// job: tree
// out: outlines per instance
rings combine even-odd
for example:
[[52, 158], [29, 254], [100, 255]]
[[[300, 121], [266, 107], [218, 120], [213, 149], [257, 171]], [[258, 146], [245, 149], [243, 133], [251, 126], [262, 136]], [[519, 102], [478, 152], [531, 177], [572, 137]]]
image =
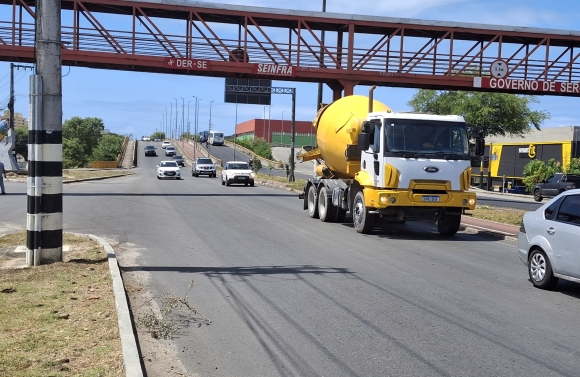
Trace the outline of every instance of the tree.
[[534, 128], [540, 131], [541, 125], [551, 116], [545, 111], [533, 111], [529, 109], [530, 104], [539, 102], [535, 96], [523, 95], [524, 96], [502, 93], [455, 91], [439, 91], [420, 89], [407, 104], [415, 111], [431, 113], [440, 115], [455, 114], [464, 116], [466, 122], [483, 128], [486, 135], [492, 136], [497, 135], [506, 136], [504, 135], [523, 136]]
[[523, 176], [522, 180], [526, 187], [528, 191], [532, 192], [534, 187], [536, 184], [545, 181], [549, 177], [555, 173], [562, 172], [562, 168], [561, 164], [554, 159], [551, 159], [546, 163], [540, 160], [532, 160], [524, 167]]
[[96, 161], [112, 161], [116, 160], [118, 156], [121, 152], [124, 139], [124, 137], [119, 135], [111, 134], [106, 134], [102, 136], [102, 137], [98, 145], [93, 151], [91, 160]]
[[156, 132], [151, 135], [151, 140], [160, 139], [160, 140], [164, 140], [165, 138], [165, 133], [163, 132]]
[[19, 127], [14, 129], [15, 135], [15, 143], [14, 147], [15, 153], [21, 155], [24, 159], [24, 160], [28, 161], [28, 129], [25, 127]]
[[566, 173], [569, 174], [580, 174], [580, 159], [578, 158], [572, 158], [569, 166]]
[[63, 144], [63, 163], [68, 163], [72, 167], [86, 167], [92, 155], [93, 151], [97, 146], [101, 138], [104, 128], [103, 121], [99, 118], [86, 118], [74, 117], [64, 122], [62, 130]]

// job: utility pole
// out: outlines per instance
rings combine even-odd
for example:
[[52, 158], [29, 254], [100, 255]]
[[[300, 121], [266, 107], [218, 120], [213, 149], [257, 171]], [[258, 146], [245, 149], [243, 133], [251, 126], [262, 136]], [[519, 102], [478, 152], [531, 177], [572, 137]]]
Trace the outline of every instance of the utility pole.
[[36, 74], [30, 77], [30, 91], [31, 125], [29, 132], [29, 153], [27, 199], [27, 247], [26, 262], [30, 266], [62, 261], [63, 230], [62, 159], [62, 87], [61, 70], [62, 66], [61, 47], [61, 8], [59, 0], [44, 0], [36, 2], [35, 33], [35, 52]]

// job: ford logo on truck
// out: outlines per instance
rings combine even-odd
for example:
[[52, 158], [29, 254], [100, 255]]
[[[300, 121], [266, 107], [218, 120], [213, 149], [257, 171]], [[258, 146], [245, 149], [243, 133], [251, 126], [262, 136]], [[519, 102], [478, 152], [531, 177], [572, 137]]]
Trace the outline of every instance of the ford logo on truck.
[[423, 168], [424, 171], [428, 173], [435, 173], [439, 171], [439, 169], [437, 167], [433, 166], [427, 166]]

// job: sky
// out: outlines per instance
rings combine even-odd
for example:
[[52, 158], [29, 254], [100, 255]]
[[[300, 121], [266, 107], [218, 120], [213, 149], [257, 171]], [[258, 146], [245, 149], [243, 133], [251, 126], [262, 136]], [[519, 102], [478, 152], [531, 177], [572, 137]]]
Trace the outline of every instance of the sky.
[[[106, 70], [63, 66], [62, 88], [63, 96], [63, 122], [75, 116], [101, 118], [110, 132], [137, 138], [161, 130], [170, 112], [175, 116], [176, 99], [179, 113], [179, 124], [183, 113], [185, 124], [188, 118], [193, 132], [196, 97], [200, 99], [198, 120], [200, 129], [207, 129], [211, 120], [212, 128], [230, 135], [234, 133], [235, 124], [256, 118], [265, 118], [289, 120], [291, 115], [291, 95], [272, 95], [272, 106], [268, 107], [257, 105], [237, 105], [224, 102], [224, 79], [203, 77]], [[554, 1], [536, 0], [365, 0], [352, 1], [340, 0], [326, 0], [327, 12], [429, 20], [464, 22], [483, 24], [516, 26], [579, 31], [580, 7], [578, 0], [558, 0]], [[539, 103], [533, 104], [530, 108], [548, 112], [551, 116], [542, 127], [580, 126], [580, 98], [553, 96], [538, 96]], [[318, 84], [280, 81], [273, 81], [273, 87], [295, 87], [297, 95], [296, 120], [311, 121], [315, 115]], [[322, 0], [232, 0], [222, 1], [214, 0], [207, 2], [216, 3], [312, 11], [322, 11]], [[418, 89], [380, 87], [375, 90], [375, 98], [391, 107], [395, 111], [410, 111], [409, 102]], [[19, 70], [15, 72], [15, 111], [29, 117], [29, 76], [31, 71]], [[6, 106], [9, 95], [9, 62], [0, 62], [0, 109]], [[324, 90], [323, 102], [331, 103], [332, 93], [327, 86]], [[357, 86], [354, 94], [368, 95], [368, 86]], [[0, 14], [0, 20], [10, 20], [10, 15]]]

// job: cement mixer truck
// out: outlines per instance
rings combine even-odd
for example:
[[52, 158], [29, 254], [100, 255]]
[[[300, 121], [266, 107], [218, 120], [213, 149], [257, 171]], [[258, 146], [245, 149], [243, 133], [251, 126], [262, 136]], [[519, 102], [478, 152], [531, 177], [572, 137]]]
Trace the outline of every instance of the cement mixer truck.
[[373, 86], [368, 97], [356, 95], [344, 97], [319, 110], [313, 124], [316, 129], [317, 148], [297, 156], [298, 162], [317, 160], [316, 175], [308, 180], [299, 198], [303, 200], [303, 206], [311, 218], [318, 218], [324, 222], [343, 222], [349, 211], [356, 231], [365, 234], [371, 233], [376, 223], [402, 223], [415, 220], [428, 220], [436, 222], [438, 231], [443, 236], [453, 236], [459, 229], [463, 210], [474, 210], [476, 203], [476, 194], [469, 191], [471, 176], [470, 138], [475, 139], [475, 154], [481, 156], [485, 147], [482, 129], [468, 127], [463, 117], [455, 115], [437, 115], [417, 113], [395, 113], [387, 106], [371, 98]]

